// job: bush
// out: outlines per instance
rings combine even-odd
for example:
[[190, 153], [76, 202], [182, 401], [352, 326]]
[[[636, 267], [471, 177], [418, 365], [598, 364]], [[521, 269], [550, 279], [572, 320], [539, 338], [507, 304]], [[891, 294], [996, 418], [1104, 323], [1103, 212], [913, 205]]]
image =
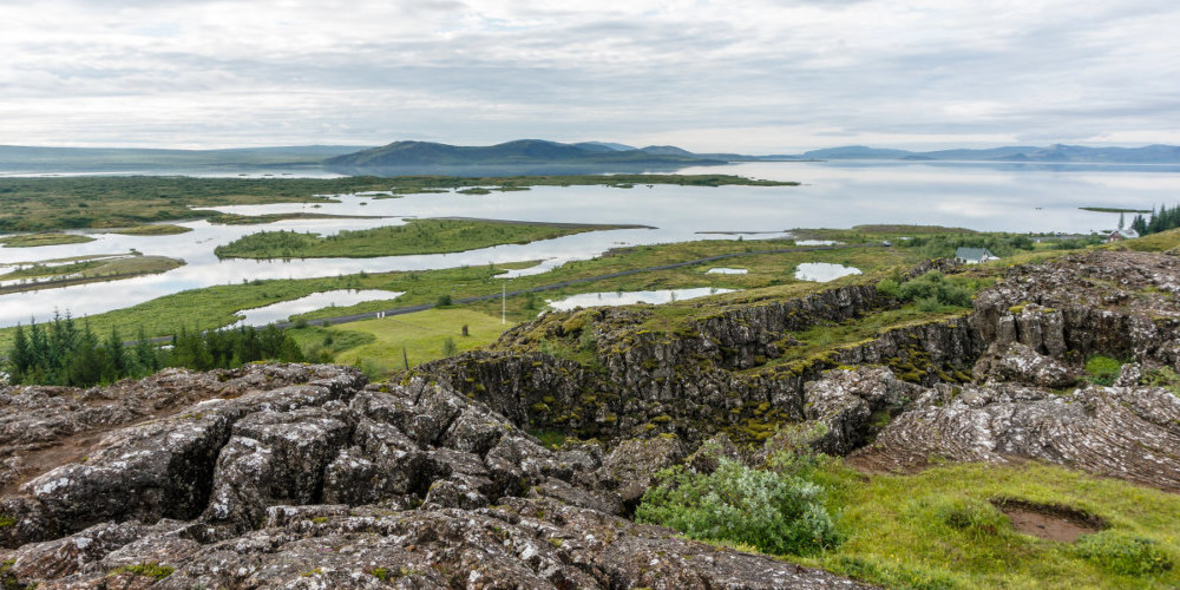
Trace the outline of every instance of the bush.
[[1100, 355], [1095, 355], [1088, 358], [1086, 362], [1086, 370], [1091, 376], [1089, 380], [1095, 384], [1105, 386], [1111, 386], [1117, 378], [1121, 368], [1122, 363], [1118, 360], [1113, 358]]
[[724, 541], [749, 544], [764, 552], [778, 554], [807, 555], [838, 545], [839, 539], [833, 521], [822, 503], [823, 487], [792, 474], [750, 469], [737, 462], [722, 458], [713, 474], [698, 474], [679, 466], [661, 471], [656, 476], [656, 484], [649, 488], [636, 512], [636, 519], [641, 522], [654, 523], [674, 528], [695, 539]]
[[[943, 305], [959, 307], [971, 307], [971, 291], [968, 287], [946, 279], [941, 272], [935, 270], [926, 273], [920, 277], [907, 281], [898, 287], [897, 298], [903, 301], [917, 301], [924, 311], [932, 311]], [[934, 309], [923, 309], [930, 306]]]
[[1136, 576], [1160, 573], [1171, 570], [1173, 566], [1172, 560], [1161, 550], [1156, 542], [1152, 540], [1113, 531], [1103, 531], [1096, 534], [1083, 536], [1075, 545], [1074, 552], [1080, 557], [1090, 561], [1113, 573]]
[[435, 303], [436, 307], [444, 307], [452, 305], [453, 301], [452, 297], [449, 293], [445, 293], [438, 296]]
[[1010, 527], [1010, 521], [1005, 515], [988, 502], [965, 497], [949, 497], [938, 502], [933, 506], [933, 511], [939, 521], [951, 528], [976, 536], [992, 536]]

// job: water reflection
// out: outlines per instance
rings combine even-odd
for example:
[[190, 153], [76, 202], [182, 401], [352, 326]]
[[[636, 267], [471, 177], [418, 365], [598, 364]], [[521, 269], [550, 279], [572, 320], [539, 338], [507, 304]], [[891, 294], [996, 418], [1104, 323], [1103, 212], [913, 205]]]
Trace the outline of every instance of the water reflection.
[[580, 294], [553, 301], [547, 301], [548, 306], [553, 310], [562, 311], [583, 307], [610, 306], [619, 306], [639, 303], [660, 304], [697, 298], [715, 294], [734, 292], [730, 289], [712, 288], [698, 288], [651, 291], [625, 292], [601, 292]]
[[267, 306], [243, 310], [239, 313], [244, 318], [238, 323], [251, 326], [264, 326], [270, 323], [286, 321], [292, 316], [306, 313], [328, 307], [345, 307], [369, 301], [392, 300], [405, 293], [380, 290], [335, 290], [312, 294], [298, 299], [276, 303]]
[[796, 267], [795, 278], [802, 281], [829, 282], [845, 276], [863, 274], [859, 269], [831, 263], [801, 263]]

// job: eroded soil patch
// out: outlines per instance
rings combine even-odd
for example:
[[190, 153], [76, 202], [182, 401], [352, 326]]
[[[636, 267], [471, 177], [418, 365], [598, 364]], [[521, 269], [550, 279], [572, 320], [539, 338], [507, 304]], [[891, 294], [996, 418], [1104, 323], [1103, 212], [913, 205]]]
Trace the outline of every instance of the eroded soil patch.
[[1001, 498], [991, 502], [1009, 518], [1016, 531], [1048, 540], [1066, 543], [1074, 543], [1081, 536], [1098, 532], [1106, 527], [1105, 520], [1082, 511], [1059, 505], [1040, 504]]

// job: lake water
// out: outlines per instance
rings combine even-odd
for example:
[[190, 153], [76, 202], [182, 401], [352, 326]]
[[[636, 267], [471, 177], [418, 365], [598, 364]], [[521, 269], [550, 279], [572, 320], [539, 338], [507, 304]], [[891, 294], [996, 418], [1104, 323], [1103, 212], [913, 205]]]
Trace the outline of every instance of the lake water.
[[659, 304], [693, 299], [710, 295], [733, 292], [732, 289], [713, 288], [705, 287], [698, 288], [649, 291], [621, 292], [596, 292], [573, 295], [559, 300], [547, 301], [547, 305], [551, 309], [561, 311], [588, 307], [629, 305], [638, 303]]
[[[1119, 215], [1078, 210], [1080, 206], [1147, 208], [1180, 200], [1180, 174], [1170, 168], [1152, 167], [947, 165], [943, 163], [785, 163], [750, 163], [686, 169], [681, 173], [721, 173], [805, 183], [797, 187], [720, 187], [638, 186], [629, 190], [602, 186], [536, 187], [529, 191], [493, 192], [487, 195], [427, 194], [380, 200], [369, 196], [343, 196], [340, 203], [294, 204], [224, 207], [219, 210], [249, 215], [301, 211], [330, 214], [384, 216], [388, 219], [334, 219], [294, 220], [258, 226], [215, 226], [202, 221], [182, 223], [195, 231], [171, 236], [127, 236], [97, 233], [95, 242], [36, 248], [0, 248], [0, 264], [95, 254], [118, 254], [132, 251], [185, 259], [188, 265], [161, 275], [0, 297], [0, 327], [52, 316], [54, 308], [80, 316], [125, 307], [183, 290], [256, 279], [334, 276], [366, 271], [415, 270], [538, 260], [543, 264], [515, 274], [543, 272], [571, 260], [590, 258], [617, 247], [705, 239], [733, 239], [733, 232], [745, 232], [744, 240], [785, 236], [791, 228], [825, 227], [842, 228], [869, 223], [929, 224], [1021, 232], [1086, 232], [1113, 229]], [[324, 259], [281, 261], [217, 260], [212, 249], [247, 234], [281, 229], [325, 233], [402, 223], [401, 218], [456, 216], [539, 221], [653, 225], [657, 228], [593, 232], [523, 245], [508, 245], [461, 253], [360, 259]]]
[[302, 298], [276, 303], [271, 305], [243, 310], [239, 313], [243, 318], [239, 323], [244, 325], [260, 327], [270, 323], [287, 321], [291, 316], [310, 312], [328, 307], [344, 307], [370, 301], [381, 301], [394, 299], [405, 293], [379, 290], [335, 290], [311, 294]]

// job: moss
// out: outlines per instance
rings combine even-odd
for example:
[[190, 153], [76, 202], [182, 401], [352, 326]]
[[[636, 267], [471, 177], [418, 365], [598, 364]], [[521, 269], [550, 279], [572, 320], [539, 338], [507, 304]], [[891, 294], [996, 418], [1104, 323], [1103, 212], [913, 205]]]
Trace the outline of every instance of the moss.
[[651, 420], [653, 423], [660, 424], [666, 424], [672, 421], [672, 419], [669, 415], [663, 414], [658, 416], [657, 416]]
[[158, 580], [163, 580], [172, 574], [176, 569], [169, 566], [163, 566], [157, 563], [151, 562], [119, 567], [109, 572], [112, 575], [123, 573], [131, 573], [136, 575], [154, 578]]
[[9, 527], [15, 526], [18, 521], [13, 517], [9, 515], [4, 513], [0, 513], [0, 528]]

